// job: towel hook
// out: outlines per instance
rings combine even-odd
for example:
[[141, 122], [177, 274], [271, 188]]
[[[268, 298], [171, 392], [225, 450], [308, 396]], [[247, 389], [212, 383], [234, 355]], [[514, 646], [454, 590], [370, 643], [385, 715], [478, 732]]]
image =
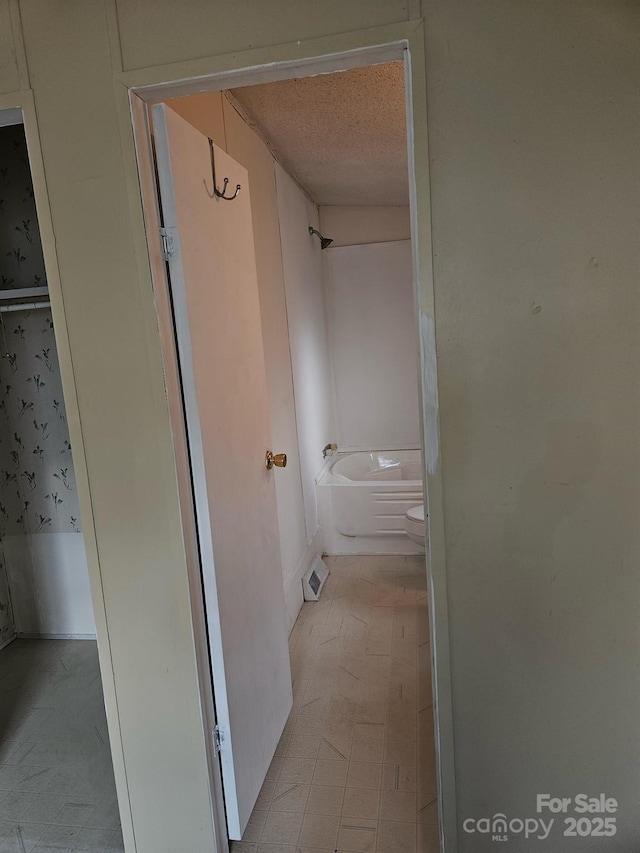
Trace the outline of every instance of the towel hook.
[[210, 153], [213, 188], [213, 194], [208, 193], [211, 198], [220, 198], [226, 200], [234, 200], [241, 188], [241, 184], [237, 184], [233, 195], [226, 195], [226, 192], [229, 181], [229, 179], [225, 177], [223, 181], [223, 188], [221, 192], [218, 188], [216, 184], [215, 163], [214, 146], [212, 138], [208, 138]]

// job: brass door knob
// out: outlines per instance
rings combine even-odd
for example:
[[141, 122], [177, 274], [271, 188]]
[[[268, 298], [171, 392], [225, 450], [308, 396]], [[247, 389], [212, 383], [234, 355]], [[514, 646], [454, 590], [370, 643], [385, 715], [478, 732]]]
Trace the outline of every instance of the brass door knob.
[[266, 456], [266, 466], [267, 470], [271, 470], [274, 466], [284, 468], [287, 464], [287, 455], [283, 453], [277, 454], [273, 454], [272, 451], [267, 451]]

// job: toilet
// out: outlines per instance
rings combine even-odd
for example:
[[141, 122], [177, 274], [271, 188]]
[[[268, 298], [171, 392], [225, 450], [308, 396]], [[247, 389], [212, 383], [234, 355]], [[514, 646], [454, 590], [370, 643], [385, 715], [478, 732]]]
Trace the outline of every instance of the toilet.
[[425, 519], [424, 504], [410, 508], [406, 513], [404, 523], [404, 528], [407, 535], [410, 539], [425, 548]]

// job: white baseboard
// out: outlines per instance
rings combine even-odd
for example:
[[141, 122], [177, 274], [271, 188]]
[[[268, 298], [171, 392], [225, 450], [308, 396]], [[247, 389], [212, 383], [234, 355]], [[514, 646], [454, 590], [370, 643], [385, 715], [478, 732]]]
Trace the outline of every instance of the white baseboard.
[[14, 632], [14, 634], [5, 639], [1, 642], [0, 643], [0, 651], [10, 644], [11, 643], [16, 639], [17, 639], [17, 635]]
[[378, 535], [366, 536], [346, 536], [333, 529], [325, 531], [325, 552], [328, 556], [349, 555], [416, 555], [425, 554], [425, 548], [412, 541], [409, 537], [402, 533], [397, 535], [383, 536]]
[[79, 634], [57, 633], [18, 633], [15, 638], [22, 639], [33, 639], [56, 640], [96, 640], [96, 634]]
[[318, 528], [314, 534], [298, 564], [295, 575], [289, 582], [285, 589], [285, 604], [288, 634], [291, 632], [304, 601], [302, 585], [302, 579], [308, 570], [314, 558], [323, 554], [323, 543], [320, 528]]
[[318, 505], [322, 531], [322, 540], [325, 554], [329, 556], [348, 555], [416, 555], [425, 553], [425, 548], [414, 542], [402, 529], [390, 534], [348, 536], [339, 532], [333, 520], [333, 507], [331, 501], [331, 488], [318, 488], [319, 498]]

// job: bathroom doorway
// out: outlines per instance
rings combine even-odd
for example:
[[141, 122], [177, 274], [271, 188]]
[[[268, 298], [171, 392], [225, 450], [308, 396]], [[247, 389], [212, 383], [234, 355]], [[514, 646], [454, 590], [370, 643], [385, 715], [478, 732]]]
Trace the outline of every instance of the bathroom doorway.
[[[157, 205], [157, 198], [153, 184], [149, 143], [150, 137], [148, 119], [148, 113], [142, 100], [137, 101], [134, 94], [134, 121], [137, 130], [138, 152], [146, 214], [150, 249], [156, 285], [160, 294], [160, 306], [161, 322], [164, 328], [165, 338], [165, 360], [175, 360], [176, 354], [174, 349], [176, 336], [178, 340], [178, 350], [181, 346], [180, 333], [175, 331], [176, 322], [175, 320], [176, 306], [171, 304], [173, 283], [175, 276], [171, 269], [171, 263], [175, 234], [172, 229], [179, 229], [179, 223], [171, 222], [167, 229], [166, 214], [167, 209], [166, 200], [166, 192], [161, 205]], [[201, 134], [202, 138], [197, 148], [210, 153], [210, 161], [206, 165], [206, 171], [198, 178], [198, 182], [209, 187], [208, 192], [214, 202], [222, 211], [230, 209], [235, 202], [226, 199], [231, 197], [237, 184], [241, 185], [240, 194], [242, 194], [242, 180], [233, 178], [235, 168], [233, 163], [228, 164], [227, 171], [220, 171], [216, 164], [225, 160], [220, 156], [226, 147], [229, 137], [235, 133], [238, 147], [256, 145], [253, 141], [249, 142], [245, 134], [241, 139], [242, 133], [238, 128], [237, 121], [242, 121], [236, 109], [237, 122], [232, 116], [230, 124], [228, 119], [230, 113], [225, 113], [230, 102], [224, 103], [221, 99], [219, 108], [222, 115], [222, 122], [218, 129], [214, 128], [209, 132]], [[314, 241], [317, 235], [308, 231], [306, 223], [316, 231], [320, 230], [317, 226], [321, 226], [316, 209], [315, 219], [312, 212], [305, 206], [310, 200], [298, 197], [296, 204], [302, 218], [305, 222], [306, 238], [312, 242], [305, 246], [305, 251], [309, 251], [309, 247], [316, 249]], [[183, 432], [185, 462], [188, 456], [191, 435], [187, 425], [186, 436], [184, 426], [184, 416], [180, 407], [176, 404], [174, 414], [174, 431]], [[197, 103], [197, 99], [206, 99], [206, 92], [191, 98], [181, 98], [184, 107], [181, 111], [182, 119], [186, 118], [185, 114]], [[302, 499], [299, 503], [299, 511], [307, 512], [310, 499], [311, 489], [305, 489], [302, 481]], [[174, 157], [173, 163], [165, 158], [165, 162], [159, 166], [162, 181], [162, 174], [168, 172], [167, 164], [171, 165], [171, 169], [174, 173], [181, 155]], [[157, 90], [152, 93], [147, 93], [149, 102], [153, 101], [157, 103], [168, 103], [168, 97], [163, 97]], [[216, 789], [217, 759], [215, 750], [210, 758], [213, 777], [213, 789]], [[175, 370], [175, 375], [170, 379], [171, 383], [175, 382], [176, 389], [179, 393], [181, 378], [178, 371], [184, 369], [184, 364], [181, 360], [179, 368]], [[393, 48], [391, 52], [393, 61], [404, 60], [404, 51]], [[158, 147], [158, 136], [164, 132], [156, 120], [157, 112], [154, 116], [154, 130], [156, 137], [156, 150]], [[257, 225], [254, 209], [254, 231], [257, 239], [266, 239], [265, 229], [262, 230], [262, 237], [257, 237], [259, 230]], [[208, 571], [215, 575], [212, 558], [210, 565], [203, 565], [206, 587], [206, 576]], [[159, 253], [158, 228], [162, 229], [162, 234], [164, 242], [162, 249], [163, 254]], [[169, 266], [169, 276], [171, 280], [171, 287], [167, 287], [165, 268], [165, 261]], [[201, 641], [206, 644], [204, 615], [201, 620], [202, 628]], [[191, 472], [191, 477], [185, 478], [184, 493], [188, 498], [189, 485], [188, 481], [194, 476]], [[199, 584], [199, 565], [193, 576], [193, 586]], [[323, 263], [317, 252], [312, 255], [314, 264]], [[216, 189], [225, 196], [225, 200], [213, 198]], [[304, 476], [302, 460], [298, 459], [301, 482]], [[238, 839], [238, 823], [232, 831], [231, 837]], [[299, 382], [295, 387], [295, 395], [299, 394], [303, 387]], [[261, 186], [260, 191], [264, 199], [269, 190]], [[228, 189], [225, 188], [221, 182], [223, 178], [228, 178]], [[253, 193], [255, 184], [251, 178], [250, 183], [251, 194]], [[360, 56], [359, 61], [352, 63], [358, 65], [365, 64]], [[290, 70], [282, 76], [289, 77], [294, 76]], [[224, 648], [225, 638], [221, 636], [220, 645]], [[284, 308], [287, 312], [291, 303], [285, 302]], [[278, 518], [280, 527], [282, 526], [282, 512]], [[219, 84], [214, 89], [219, 92], [223, 89]], [[206, 667], [203, 667], [203, 677], [206, 681]], [[213, 557], [215, 557], [216, 546], [214, 537]], [[280, 195], [285, 195], [287, 191], [286, 185]], [[163, 107], [166, 122], [168, 111]], [[212, 106], [210, 116], [218, 107]], [[276, 168], [276, 183], [280, 174]], [[263, 315], [263, 335], [265, 330], [264, 313]], [[286, 175], [281, 181], [287, 185]], [[212, 617], [219, 620], [219, 612]], [[334, 58], [334, 62], [345, 63], [344, 58], [341, 62]], [[167, 121], [175, 123], [173, 118], [169, 117]], [[261, 156], [270, 156], [268, 150]], [[175, 101], [168, 105], [175, 108]], [[194, 465], [192, 456], [191, 467], [192, 472]], [[317, 74], [317, 63], [313, 68]], [[198, 514], [197, 505], [193, 513]], [[295, 611], [295, 605], [291, 604], [291, 609]], [[223, 760], [223, 782], [224, 780], [224, 758]], [[285, 448], [274, 447], [275, 451]], [[209, 636], [208, 646], [210, 650], [211, 645]], [[200, 529], [200, 541], [202, 541], [202, 533]], [[214, 685], [216, 682], [216, 676], [214, 671]], [[413, 229], [415, 233], [415, 215]], [[189, 417], [187, 412], [186, 419], [188, 423]], [[177, 251], [182, 252], [181, 245]], [[208, 141], [209, 149], [205, 148]], [[167, 313], [163, 317], [164, 309]], [[196, 528], [191, 528], [194, 533]], [[210, 708], [213, 702], [209, 702]], [[327, 444], [333, 443], [328, 440]], [[323, 448], [319, 447], [316, 452]], [[228, 797], [230, 792], [226, 791]], [[289, 602], [287, 608], [289, 610]]]

